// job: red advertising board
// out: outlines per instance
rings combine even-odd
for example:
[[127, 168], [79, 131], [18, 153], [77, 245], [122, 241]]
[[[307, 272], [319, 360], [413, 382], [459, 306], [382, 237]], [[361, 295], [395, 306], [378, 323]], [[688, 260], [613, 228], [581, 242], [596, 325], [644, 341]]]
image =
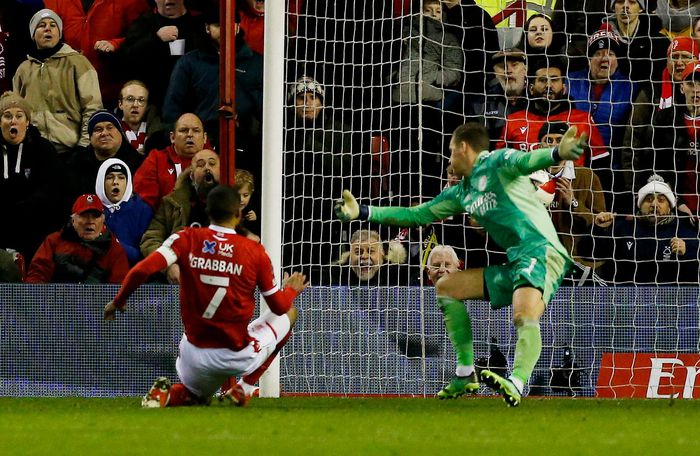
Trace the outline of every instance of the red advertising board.
[[661, 398], [700, 399], [700, 354], [654, 353], [603, 353], [596, 388], [597, 397], [614, 398]]

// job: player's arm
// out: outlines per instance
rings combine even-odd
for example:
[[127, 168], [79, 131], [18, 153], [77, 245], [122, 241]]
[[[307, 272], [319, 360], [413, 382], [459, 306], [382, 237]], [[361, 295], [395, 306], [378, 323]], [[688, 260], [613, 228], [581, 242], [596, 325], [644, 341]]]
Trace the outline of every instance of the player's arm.
[[426, 225], [433, 222], [441, 220], [450, 216], [463, 213], [464, 209], [460, 201], [456, 196], [459, 186], [455, 185], [444, 190], [435, 198], [425, 203], [410, 207], [385, 207], [360, 205], [350, 191], [346, 190], [342, 193], [344, 197], [335, 204], [335, 214], [342, 221], [348, 221], [356, 219], [365, 220], [387, 225], [406, 227], [413, 227]]
[[558, 147], [537, 149], [529, 153], [513, 150], [508, 150], [503, 156], [504, 161], [503, 165], [511, 168], [517, 173], [521, 175], [529, 175], [533, 172], [538, 170], [545, 169], [564, 160], [577, 160], [584, 152], [587, 141], [587, 136], [584, 132], [577, 139], [577, 128], [573, 125], [565, 133]]
[[162, 246], [134, 266], [126, 276], [119, 291], [113, 300], [106, 305], [104, 309], [104, 320], [114, 320], [116, 317], [116, 310], [126, 311], [126, 302], [130, 295], [153, 274], [164, 269], [177, 261], [177, 254], [172, 248], [172, 243], [179, 238], [179, 234], [174, 234], [165, 241]]
[[259, 243], [260, 251], [258, 255], [256, 277], [257, 275], [257, 284], [271, 312], [277, 315], [283, 315], [291, 309], [294, 300], [309, 284], [305, 275], [295, 271], [291, 276], [285, 275], [283, 282], [283, 287], [280, 289], [275, 280], [271, 261], [264, 248]]

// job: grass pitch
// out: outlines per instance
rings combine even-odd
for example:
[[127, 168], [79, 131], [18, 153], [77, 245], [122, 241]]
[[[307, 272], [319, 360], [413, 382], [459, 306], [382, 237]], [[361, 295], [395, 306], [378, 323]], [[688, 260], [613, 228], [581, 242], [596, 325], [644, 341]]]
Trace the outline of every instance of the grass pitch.
[[699, 454], [700, 402], [675, 400], [619, 400], [526, 398], [519, 408], [509, 409], [499, 398], [483, 397], [441, 401], [430, 398], [367, 398], [285, 397], [278, 399], [252, 399], [247, 408], [236, 408], [215, 403], [209, 407], [199, 407], [141, 410], [138, 398], [98, 399], [66, 398], [0, 398], [0, 455], [49, 455], [141, 455], [185, 454], [189, 455], [248, 454], [253, 455], [286, 454], [507, 455], [588, 455]]

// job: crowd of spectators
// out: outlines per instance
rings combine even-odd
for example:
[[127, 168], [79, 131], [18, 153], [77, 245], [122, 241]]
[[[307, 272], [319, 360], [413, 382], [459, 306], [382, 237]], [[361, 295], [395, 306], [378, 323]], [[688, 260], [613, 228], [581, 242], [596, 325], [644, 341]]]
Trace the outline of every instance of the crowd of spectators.
[[[345, 187], [368, 197], [371, 179], [382, 178], [381, 195], [374, 188], [371, 198], [403, 198], [409, 195], [431, 197], [450, 184], [445, 139], [462, 122], [482, 122], [489, 129], [491, 148], [510, 147], [526, 151], [555, 145], [569, 125], [588, 135], [590, 148], [580, 161], [551, 168], [541, 183], [551, 187], [550, 213], [563, 243], [575, 259], [614, 283], [697, 283], [700, 192], [697, 131], [700, 120], [700, 7], [697, 1], [684, 6], [665, 0], [610, 0], [595, 11], [586, 11], [585, 24], [572, 23], [581, 12], [554, 7], [554, 14], [531, 14], [511, 44], [504, 46], [488, 14], [472, 0], [424, 0], [380, 3], [352, 13], [315, 0], [289, 2], [286, 81], [283, 201], [283, 266], [289, 270], [302, 268], [316, 283], [425, 283], [429, 251], [441, 243], [450, 246], [462, 266], [479, 267], [499, 261], [503, 254], [468, 217], [397, 233], [355, 229], [354, 233], [330, 217], [332, 204]], [[220, 21], [218, 0], [108, 0], [23, 2], [14, 0], [0, 4], [0, 88], [7, 92], [0, 99], [1, 150], [0, 202], [10, 217], [0, 230], [0, 248], [25, 258], [29, 281], [109, 281], [117, 275], [89, 270], [120, 249], [131, 265], [158, 247], [172, 233], [184, 226], [209, 224], [202, 203], [220, 177], [218, 152]], [[236, 159], [245, 214], [239, 231], [259, 241], [260, 213], [255, 184], [262, 174], [261, 142], [265, 1], [243, 0], [235, 13], [237, 146]], [[374, 15], [372, 25], [359, 40], [347, 33], [331, 37], [335, 25], [363, 14]], [[647, 256], [654, 265], [677, 261], [675, 273], [661, 274], [641, 265]], [[403, 267], [389, 260], [389, 243], [400, 244], [406, 253]], [[45, 223], [29, 226], [21, 221], [41, 211]], [[640, 263], [631, 279], [624, 260]], [[168, 282], [177, 282], [177, 271], [165, 271]]]

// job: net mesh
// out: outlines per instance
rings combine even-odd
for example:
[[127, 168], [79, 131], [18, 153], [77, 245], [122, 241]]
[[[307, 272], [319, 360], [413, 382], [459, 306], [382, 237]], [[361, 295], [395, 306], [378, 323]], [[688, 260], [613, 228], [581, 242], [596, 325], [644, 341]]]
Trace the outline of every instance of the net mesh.
[[[155, 377], [165, 375], [177, 381], [174, 365], [182, 329], [177, 306], [179, 295], [177, 287], [148, 285], [140, 288], [129, 302], [129, 309], [114, 322], [102, 322], [102, 306], [117, 292], [114, 286], [47, 285], [43, 286], [3, 285], [0, 289], [3, 311], [0, 315], [0, 329], [3, 339], [0, 355], [0, 396], [74, 396], [99, 397], [144, 395]], [[314, 287], [298, 298], [299, 316], [293, 335], [283, 352], [280, 382], [284, 394], [433, 396], [454, 373], [455, 358], [444, 331], [439, 311], [423, 302], [435, 302], [432, 288], [402, 287], [369, 290], [345, 287]], [[700, 352], [699, 290], [694, 289], [563, 287], [542, 319], [543, 351], [530, 384], [530, 394], [595, 396], [603, 354], [653, 353], [673, 359], [680, 353]], [[512, 363], [514, 339], [510, 311], [492, 311], [485, 302], [467, 302], [472, 316], [477, 357], [489, 356], [497, 369], [500, 365], [491, 345], [492, 337], [505, 362]], [[632, 386], [646, 391], [648, 384], [631, 382]], [[691, 395], [700, 393], [691, 378]], [[627, 365], [610, 366], [626, 374]], [[566, 365], [566, 350], [572, 355], [572, 364]]]
[[[362, 393], [376, 375], [391, 393], [415, 387], [431, 392], [451, 375], [452, 369], [437, 368], [425, 352], [418, 363], [405, 350], [427, 350], [432, 330], [443, 331], [423, 268], [430, 249], [438, 243], [453, 246], [465, 267], [481, 267], [507, 260], [501, 250], [463, 215], [413, 230], [374, 226], [386, 246], [393, 239], [406, 247], [408, 266], [366, 282], [354, 280], [348, 266], [336, 267], [333, 262], [346, 263], [351, 236], [365, 224], [341, 224], [331, 217], [333, 202], [346, 187], [364, 204], [406, 206], [429, 200], [450, 184], [447, 168], [450, 135], [456, 126], [469, 120], [483, 123], [489, 131], [492, 146], [529, 150], [546, 145], [557, 121], [589, 132], [590, 146], [585, 161], [567, 171], [550, 170], [571, 180], [571, 198], [557, 194], [549, 210], [561, 240], [580, 266], [564, 283], [593, 287], [559, 292], [549, 314], [544, 350], [532, 388], [552, 392], [551, 383], [562, 383], [557, 366], [572, 364], [572, 353], [583, 373], [581, 392], [593, 394], [601, 352], [631, 352], [633, 365], [639, 353], [695, 353], [697, 344], [681, 335], [695, 331], [678, 319], [680, 313], [697, 312], [693, 289], [676, 289], [699, 284], [698, 232], [685, 210], [698, 214], [697, 111], [679, 88], [683, 67], [697, 63], [697, 49], [681, 36], [690, 36], [692, 19], [700, 15], [695, 5], [682, 10], [640, 2], [639, 22], [629, 33], [617, 11], [629, 3], [597, 0], [510, 2], [481, 0], [472, 5], [443, 1], [439, 21], [429, 19], [431, 2], [376, 2], [358, 7], [311, 1], [287, 17], [299, 26], [286, 34], [286, 80], [290, 88], [285, 107], [284, 269], [306, 271], [314, 285], [352, 285], [361, 285], [367, 293], [389, 293], [373, 287], [405, 285], [425, 286], [419, 307], [408, 311], [402, 299], [383, 300], [381, 306], [398, 303], [385, 311], [403, 323], [406, 335], [398, 339], [385, 325], [380, 335], [362, 329], [376, 315], [328, 291], [318, 311], [337, 316], [349, 333], [356, 332], [355, 346], [341, 336], [320, 355], [307, 354], [296, 344], [292, 356], [304, 358], [305, 373], [287, 371], [286, 383], [332, 393], [340, 388], [343, 394]], [[506, 312], [480, 313], [474, 321], [477, 356], [487, 355], [492, 333], [481, 330], [502, 323], [497, 339], [501, 347], [511, 347], [514, 342]], [[642, 207], [652, 174], [664, 180], [676, 204], [669, 217], [647, 218]], [[312, 103], [294, 83], [304, 75], [323, 88], [316, 121], [308, 110], [303, 120], [300, 110]], [[389, 363], [379, 353], [388, 345], [405, 345], [401, 364]], [[550, 45], [541, 50], [535, 36], [548, 26], [553, 30]], [[595, 226], [595, 216], [606, 211], [616, 214], [610, 227]], [[299, 339], [309, 347], [314, 335], [331, 327], [305, 328]], [[558, 91], [557, 82], [566, 90], [558, 95], [564, 104], [542, 103], [543, 96]], [[525, 65], [519, 68], [516, 51], [498, 53], [518, 45]], [[441, 332], [441, 356], [453, 356]], [[373, 365], [373, 371], [354, 376], [352, 368]], [[674, 238], [683, 239], [686, 253], [680, 254]], [[411, 317], [422, 316], [421, 327], [411, 326]], [[394, 380], [411, 371], [411, 380]]]

